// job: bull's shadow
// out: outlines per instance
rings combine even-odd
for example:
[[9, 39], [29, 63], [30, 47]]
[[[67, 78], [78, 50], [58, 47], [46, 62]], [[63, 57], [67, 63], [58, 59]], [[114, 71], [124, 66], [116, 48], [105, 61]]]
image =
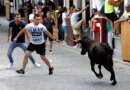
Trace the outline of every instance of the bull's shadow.
[[[90, 60], [91, 68], [92, 72], [93, 71], [97, 78], [101, 79], [102, 77], [103, 79], [103, 75], [101, 71], [101, 66], [105, 66], [103, 67], [111, 73], [110, 81], [111, 80], [112, 82], [113, 80], [112, 85], [116, 85], [117, 82], [115, 77], [115, 73], [113, 67], [113, 50], [109, 45], [108, 43], [100, 43], [93, 40], [87, 37], [83, 37], [81, 40], [77, 40], [79, 41], [77, 42], [81, 44], [81, 55], [85, 55], [88, 51], [88, 56]], [[96, 63], [97, 65], [98, 63], [99, 73], [96, 72], [94, 67]]]

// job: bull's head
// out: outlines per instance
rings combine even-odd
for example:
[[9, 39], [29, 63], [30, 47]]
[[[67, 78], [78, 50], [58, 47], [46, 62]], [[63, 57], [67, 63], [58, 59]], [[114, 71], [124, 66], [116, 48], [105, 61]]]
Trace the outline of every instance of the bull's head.
[[87, 40], [90, 38], [87, 37], [83, 37], [85, 38], [80, 39], [74, 42], [82, 44], [81, 45], [81, 55], [85, 55], [87, 53], [88, 49], [88, 47], [87, 43], [88, 45]]

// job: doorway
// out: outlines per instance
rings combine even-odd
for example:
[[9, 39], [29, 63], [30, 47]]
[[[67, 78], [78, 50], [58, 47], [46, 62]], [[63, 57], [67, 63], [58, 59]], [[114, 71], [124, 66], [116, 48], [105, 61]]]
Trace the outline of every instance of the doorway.
[[0, 16], [5, 16], [5, 5], [4, 7], [5, 4], [5, 0], [0, 0]]

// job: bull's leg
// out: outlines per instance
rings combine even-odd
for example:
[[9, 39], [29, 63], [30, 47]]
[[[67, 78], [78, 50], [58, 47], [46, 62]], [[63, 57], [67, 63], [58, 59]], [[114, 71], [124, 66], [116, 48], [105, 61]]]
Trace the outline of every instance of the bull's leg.
[[94, 67], [95, 65], [96, 64], [91, 62], [91, 70], [93, 71], [97, 78], [99, 78], [99, 74], [97, 73], [96, 72]]
[[104, 66], [111, 74], [110, 80], [112, 81], [113, 79], [112, 85], [116, 85], [117, 82], [115, 77], [115, 73], [113, 67], [114, 66], [107, 66], [109, 67], [105, 66]]
[[115, 73], [113, 69], [113, 67], [110, 72], [111, 73], [111, 77], [110, 80], [113, 80], [112, 85], [115, 85], [117, 82], [115, 77]]
[[99, 71], [99, 78], [103, 78], [103, 75], [101, 71], [101, 64], [98, 65]]

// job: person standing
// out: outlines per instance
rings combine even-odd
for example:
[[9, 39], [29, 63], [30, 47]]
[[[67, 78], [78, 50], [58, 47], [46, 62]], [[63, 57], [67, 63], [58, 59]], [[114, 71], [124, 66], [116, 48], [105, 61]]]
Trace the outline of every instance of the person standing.
[[[45, 25], [48, 31], [53, 35], [53, 30], [54, 20], [51, 16], [51, 12], [49, 11], [48, 11], [46, 16], [48, 17], [44, 18], [43, 23], [43, 25]], [[46, 42], [48, 37], [49, 41], [49, 54], [53, 54], [52, 48], [53, 46], [53, 39], [49, 37], [45, 34], [46, 35], [44, 35]]]
[[58, 36], [59, 40], [62, 41], [64, 40], [64, 32], [62, 28], [62, 16], [63, 10], [62, 12], [63, 6], [59, 5], [61, 6], [58, 6], [58, 9], [54, 12], [56, 12], [57, 23], [58, 33], [59, 31]]
[[130, 4], [126, 4], [125, 6], [125, 10], [121, 17], [116, 21], [114, 23], [115, 27], [114, 28], [114, 32], [116, 36], [120, 36], [121, 32], [121, 22], [128, 21], [130, 17]]
[[34, 22], [26, 25], [24, 29], [23, 28], [21, 32], [20, 30], [20, 33], [14, 38], [14, 42], [17, 42], [18, 38], [24, 33], [26, 33], [27, 36], [29, 41], [29, 44], [26, 51], [24, 56], [23, 65], [21, 69], [15, 71], [20, 74], [24, 74], [25, 73], [25, 69], [28, 62], [28, 58], [31, 54], [34, 50], [35, 51], [39, 54], [40, 54], [41, 59], [46, 63], [49, 69], [49, 75], [52, 75], [53, 73], [54, 68], [53, 67], [50, 63], [48, 59], [45, 54], [46, 48], [45, 49], [45, 44], [44, 33], [46, 34], [54, 40], [58, 41], [57, 40], [57, 39], [53, 37], [51, 33], [48, 31], [44, 25], [40, 23], [41, 18], [39, 14], [35, 14], [34, 17]]
[[[24, 34], [20, 37], [18, 39], [16, 43], [16, 45], [13, 41], [13, 40], [17, 35], [25, 26], [25, 24], [21, 21], [21, 17], [19, 13], [14, 13], [14, 20], [11, 21], [8, 28], [8, 43], [10, 40], [11, 38], [11, 40], [8, 50], [7, 55], [9, 59], [10, 64], [6, 67], [9, 68], [13, 67], [14, 61], [12, 55], [12, 53], [16, 47], [20, 47], [25, 53], [26, 49], [26, 46], [24, 45], [25, 41], [25, 35]], [[30, 56], [30, 59], [33, 64], [38, 67], [41, 65], [37, 63], [36, 63], [32, 56]]]
[[[115, 11], [114, 7], [117, 7], [121, 5], [121, 4], [124, 0], [115, 1], [113, 0], [105, 0], [105, 11], [104, 9], [105, 13], [105, 16], [112, 21], [114, 28], [115, 26], [114, 25], [114, 21], [118, 20], [118, 18], [116, 14], [115, 15]], [[115, 41], [113, 37], [112, 44], [113, 50], [115, 47]]]
[[62, 20], [62, 28], [64, 32], [64, 41], [66, 41], [67, 31], [67, 20], [66, 22], [67, 16], [67, 8], [65, 7], [63, 7]]
[[12, 0], [11, 0], [10, 5], [10, 20], [14, 19], [13, 18], [14, 8], [14, 4]]
[[[86, 27], [85, 24], [84, 19], [82, 19], [79, 21], [78, 22], [79, 17], [78, 19], [79, 15], [80, 14], [86, 10], [89, 6], [88, 4], [87, 6], [79, 11], [76, 10], [78, 9], [74, 9], [70, 19], [71, 24], [73, 32], [74, 38], [75, 40], [79, 40], [77, 39], [81, 38], [81, 32], [83, 29], [84, 31]], [[82, 24], [82, 30], [80, 29], [81, 27]]]
[[34, 15], [36, 10], [33, 8], [32, 10], [32, 14], [29, 15], [29, 22], [32, 23], [34, 19]]
[[110, 0], [105, 0], [105, 16], [110, 19], [110, 20], [114, 22], [115, 21], [118, 19], [117, 14], [116, 16], [115, 11], [114, 7], [117, 7], [121, 5], [121, 3], [125, 0], [121, 0], [117, 2], [118, 1]]

